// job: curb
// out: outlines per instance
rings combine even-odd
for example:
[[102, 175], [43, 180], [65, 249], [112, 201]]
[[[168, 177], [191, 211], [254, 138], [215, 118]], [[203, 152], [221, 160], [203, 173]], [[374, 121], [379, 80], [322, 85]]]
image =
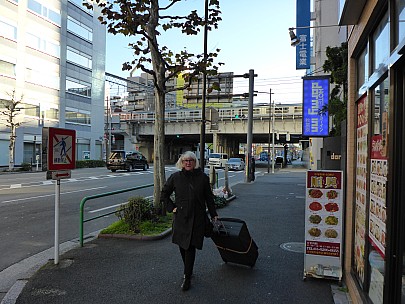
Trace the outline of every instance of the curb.
[[161, 233], [158, 235], [149, 236], [145, 235], [136, 235], [116, 234], [100, 234], [99, 233], [98, 238], [103, 238], [107, 239], [112, 238], [124, 239], [135, 240], [148, 241], [155, 240], [159, 240], [164, 238], [170, 234], [172, 233], [172, 228], [170, 228], [165, 231]]

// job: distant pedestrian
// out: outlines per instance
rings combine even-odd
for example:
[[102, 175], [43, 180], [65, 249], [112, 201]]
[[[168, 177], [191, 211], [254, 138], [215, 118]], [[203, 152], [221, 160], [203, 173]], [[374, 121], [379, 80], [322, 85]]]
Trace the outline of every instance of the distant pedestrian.
[[[212, 220], [216, 220], [218, 216], [215, 207], [214, 200], [214, 196], [211, 189], [208, 176], [200, 169], [198, 160], [193, 152], [187, 151], [181, 155], [176, 164], [176, 167], [181, 170], [171, 175], [168, 179], [162, 190], [162, 199], [166, 205], [167, 211], [174, 213], [172, 242], [179, 246], [180, 251], [184, 266], [184, 279], [181, 286], [183, 291], [187, 291], [190, 287], [196, 253], [196, 249], [202, 250], [205, 231], [206, 219], [207, 221], [206, 207], [208, 210]], [[170, 197], [174, 191], [175, 197], [174, 202]]]

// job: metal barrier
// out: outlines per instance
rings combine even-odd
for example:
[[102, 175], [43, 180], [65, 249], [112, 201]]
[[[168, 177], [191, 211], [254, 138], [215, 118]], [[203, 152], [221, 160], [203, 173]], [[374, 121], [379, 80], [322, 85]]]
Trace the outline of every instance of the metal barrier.
[[153, 185], [155, 184], [148, 184], [146, 185], [142, 185], [140, 186], [123, 189], [110, 192], [93, 195], [84, 197], [81, 201], [80, 206], [80, 237], [79, 235], [80, 241], [80, 246], [83, 247], [84, 222], [88, 222], [114, 213], [117, 211], [114, 211], [107, 213], [94, 217], [84, 220], [84, 207], [86, 202], [93, 199], [109, 196], [113, 195], [127, 192], [155, 186]]

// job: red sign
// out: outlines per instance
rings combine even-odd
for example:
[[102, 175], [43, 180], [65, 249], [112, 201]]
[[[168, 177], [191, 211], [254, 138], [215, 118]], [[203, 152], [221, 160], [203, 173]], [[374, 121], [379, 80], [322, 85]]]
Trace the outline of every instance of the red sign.
[[327, 256], [340, 257], [340, 243], [325, 242], [311, 241], [306, 241], [306, 254], [319, 255]]
[[66, 170], [70, 170], [75, 168], [76, 156], [76, 149], [75, 145], [76, 141], [76, 131], [72, 130], [56, 128], [49, 128], [48, 147], [48, 171]]

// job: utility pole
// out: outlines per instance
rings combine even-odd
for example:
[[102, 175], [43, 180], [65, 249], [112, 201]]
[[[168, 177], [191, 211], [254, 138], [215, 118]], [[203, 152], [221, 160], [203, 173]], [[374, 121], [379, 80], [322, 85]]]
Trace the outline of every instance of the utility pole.
[[252, 68], [250, 71], [249, 69], [249, 74], [244, 77], [249, 76], [249, 90], [248, 113], [248, 126], [247, 139], [246, 164], [247, 166], [245, 180], [247, 182], [251, 182], [252, 180], [252, 175], [251, 177], [252, 169], [252, 151], [253, 129], [253, 107], [254, 85], [254, 78], [258, 74], [254, 74], [254, 70]]
[[274, 101], [273, 100], [272, 109], [273, 107], [272, 116], [272, 174], [274, 174], [274, 169], [275, 157], [274, 152], [275, 154], [275, 131], [274, 127], [275, 111]]
[[[269, 121], [268, 140], [268, 152], [267, 150], [268, 160], [267, 173], [270, 173], [270, 144], [271, 126], [271, 119], [274, 115], [272, 117], [272, 90], [270, 87], [269, 93], [270, 97], [269, 106]], [[272, 164], [274, 164], [274, 156], [272, 156]], [[274, 148], [274, 139], [272, 142]], [[274, 170], [272, 170], [272, 173], [274, 173]], [[274, 131], [274, 127], [273, 125], [273, 129]]]
[[205, 163], [205, 148], [206, 114], [205, 112], [206, 108], [206, 97], [207, 75], [206, 71], [207, 55], [207, 47], [208, 25], [207, 27], [208, 19], [208, 0], [205, 0], [205, 8], [204, 41], [204, 56], [203, 60], [204, 64], [203, 77], [202, 100], [201, 124], [200, 141], [200, 164], [204, 169]]

